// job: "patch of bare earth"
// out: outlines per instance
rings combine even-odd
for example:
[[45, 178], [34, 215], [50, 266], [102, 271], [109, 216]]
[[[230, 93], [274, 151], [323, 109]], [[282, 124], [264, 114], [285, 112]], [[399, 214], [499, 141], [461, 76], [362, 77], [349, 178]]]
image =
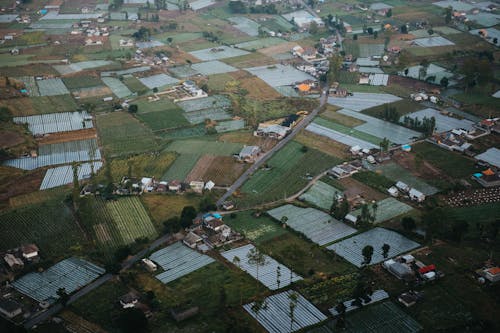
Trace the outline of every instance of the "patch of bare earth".
[[94, 128], [85, 129], [76, 131], [62, 132], [46, 134], [46, 135], [36, 140], [40, 144], [52, 144], [65, 142], [69, 141], [90, 139], [98, 137]]

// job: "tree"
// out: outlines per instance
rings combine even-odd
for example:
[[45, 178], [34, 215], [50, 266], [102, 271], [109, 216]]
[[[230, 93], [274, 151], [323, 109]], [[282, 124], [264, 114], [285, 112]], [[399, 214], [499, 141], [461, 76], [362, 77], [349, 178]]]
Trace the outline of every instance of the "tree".
[[290, 302], [289, 301], [290, 319], [290, 332], [294, 331], [293, 330], [294, 317], [295, 309], [297, 305], [298, 300], [298, 296], [296, 292], [293, 292], [288, 295]]
[[388, 253], [390, 249], [390, 245], [386, 243], [384, 243], [382, 247], [382, 249], [383, 257], [386, 258], [388, 257]]
[[66, 305], [69, 300], [70, 297], [67, 292], [65, 288], [63, 287], [61, 288], [59, 288], [56, 293], [59, 297], [59, 299], [62, 305]]
[[338, 78], [341, 67], [343, 62], [343, 58], [339, 55], [335, 54], [330, 57], [329, 62], [328, 80], [330, 84], [334, 82], [338, 81]]
[[277, 280], [277, 284], [278, 290], [280, 286], [281, 270], [281, 266], [278, 265], [276, 270]]
[[429, 31], [427, 31], [430, 36], [434, 34], [434, 30], [431, 28], [429, 29], [427, 30]]
[[372, 223], [374, 223], [376, 219], [376, 215], [378, 207], [377, 201], [376, 203], [375, 201], [372, 205], [373, 216], [372, 214], [371, 219]]
[[192, 223], [194, 218], [196, 218], [197, 214], [195, 207], [191, 206], [185, 206], [181, 212], [180, 221], [182, 227], [185, 228], [189, 227]]
[[353, 40], [357, 40], [358, 39], [358, 35], [356, 34], [353, 35]]
[[462, 240], [464, 235], [468, 230], [468, 226], [469, 228], [467, 221], [463, 220], [458, 220], [453, 223], [451, 230], [453, 239], [458, 242], [460, 243]]
[[[379, 144], [381, 152], [385, 153], [388, 152], [390, 144], [390, 142], [385, 136], [384, 138]], [[399, 112], [397, 115], [399, 119]], [[386, 120], [390, 120], [392, 119], [388, 119]]]
[[282, 216], [280, 220], [280, 221], [282, 224], [282, 226], [285, 226], [288, 220], [288, 217], [286, 216]]
[[173, 38], [172, 37], [168, 37], [167, 40], [168, 43], [171, 44], [173, 40]]
[[414, 219], [412, 217], [408, 216], [402, 218], [401, 223], [403, 227], [403, 229], [407, 231], [411, 231], [415, 229], [416, 228], [416, 224]]
[[313, 20], [310, 24], [309, 29], [309, 33], [313, 35], [317, 34], [318, 32], [318, 24], [314, 21]]
[[240, 267], [241, 261], [239, 257], [237, 256], [235, 256], [232, 261], [234, 265], [238, 266], [239, 267]]
[[131, 113], [137, 113], [138, 109], [138, 105], [136, 104], [131, 104], [130, 106], [129, 104], [128, 111]]
[[373, 38], [376, 39], [378, 38], [378, 31], [374, 31], [373, 34]]
[[374, 249], [372, 246], [368, 245], [362, 249], [362, 254], [364, 258], [363, 265], [367, 265], [371, 262], [374, 250]]
[[372, 27], [368, 27], [367, 30], [368, 34], [372, 35], [374, 32], [373, 28]]
[[255, 301], [251, 307], [251, 309], [255, 314], [255, 316], [258, 322], [258, 318], [260, 311], [260, 310], [265, 309], [267, 308], [267, 304], [264, 299], [263, 301], [259, 299]]
[[447, 87], [449, 83], [449, 79], [445, 76], [440, 80], [440, 85], [445, 88], [447, 88]]
[[117, 325], [121, 330], [121, 332], [128, 333], [140, 333], [148, 331], [148, 323], [147, 319], [144, 314], [140, 309], [134, 308], [128, 308], [121, 312], [117, 320]]
[[444, 9], [444, 13], [445, 23], [448, 24], [451, 22], [452, 18], [452, 14], [453, 10], [451, 6], [448, 7]]
[[386, 13], [386, 17], [390, 18], [392, 15], [392, 8], [389, 8], [387, 12]]
[[144, 27], [140, 27], [140, 29], [132, 35], [132, 36], [138, 40], [143, 41], [149, 41], [150, 39], [151, 32], [149, 28]]
[[266, 259], [263, 253], [258, 250], [258, 249], [254, 247], [247, 253], [248, 263], [251, 265], [255, 265], [256, 267], [256, 279], [259, 280], [259, 268], [260, 266], [264, 266], [266, 263]]
[[230, 1], [229, 4], [229, 8], [232, 13], [238, 13], [243, 14], [247, 12], [247, 9], [245, 5], [242, 1]]
[[80, 190], [79, 185], [78, 170], [79, 166], [77, 162], [73, 162], [72, 164], [73, 178], [73, 192], [72, 196], [74, 208], [76, 209], [78, 208], [78, 204], [80, 197]]

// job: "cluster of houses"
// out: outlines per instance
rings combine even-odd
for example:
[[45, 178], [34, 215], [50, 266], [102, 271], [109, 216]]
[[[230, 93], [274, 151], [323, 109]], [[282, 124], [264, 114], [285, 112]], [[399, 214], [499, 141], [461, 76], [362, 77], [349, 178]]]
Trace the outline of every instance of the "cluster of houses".
[[409, 186], [405, 183], [401, 181], [399, 181], [395, 184], [396, 185], [391, 187], [387, 190], [390, 195], [394, 197], [397, 197], [401, 194], [407, 196], [412, 200], [417, 202], [421, 202], [425, 201], [426, 195], [421, 192]]
[[207, 213], [197, 216], [193, 221], [193, 223], [183, 241], [185, 245], [193, 249], [197, 249], [202, 252], [206, 252], [211, 249], [220, 247], [227, 244], [243, 239], [242, 235], [234, 231], [224, 223], [222, 215], [215, 213]]
[[317, 49], [313, 47], [306, 47], [304, 48], [298, 45], [294, 46], [291, 50], [292, 55], [303, 60], [301, 62], [295, 66], [298, 70], [302, 71], [316, 78], [326, 74], [329, 69], [329, 60], [327, 60], [327, 56], [333, 54], [333, 47], [330, 43], [327, 49], [329, 53], [328, 54], [322, 53], [326, 50], [323, 48]]
[[[169, 61], [169, 59], [164, 53], [148, 55], [143, 52], [142, 50], [138, 49], [134, 52], [134, 56], [133, 60], [137, 63], [153, 66], [159, 66], [167, 64]], [[127, 43], [131, 41], [129, 40], [128, 39]]]
[[3, 259], [8, 268], [12, 271], [22, 270], [26, 264], [34, 263], [39, 261], [39, 251], [38, 247], [34, 244], [25, 244], [18, 248], [13, 249], [6, 251], [3, 256]]
[[[81, 20], [80, 22], [74, 23], [71, 30], [70, 35], [74, 36], [78, 36], [82, 35], [87, 37], [85, 40], [85, 46], [99, 45], [103, 45], [108, 39], [112, 28], [107, 26], [99, 26], [96, 22], [88, 20]], [[99, 22], [101, 23], [105, 21]]]
[[173, 99], [175, 103], [176, 102], [190, 100], [207, 97], [209, 95], [205, 91], [198, 87], [194, 81], [190, 80], [186, 80], [179, 85], [174, 86], [167, 90], [160, 93], [155, 94], [156, 96], [165, 94], [169, 98]]
[[422, 284], [431, 281], [433, 281], [444, 276], [444, 273], [437, 270], [434, 264], [427, 265], [416, 259], [410, 253], [396, 258], [387, 260], [382, 263], [382, 267], [400, 280], [411, 281], [416, 279], [418, 283]]

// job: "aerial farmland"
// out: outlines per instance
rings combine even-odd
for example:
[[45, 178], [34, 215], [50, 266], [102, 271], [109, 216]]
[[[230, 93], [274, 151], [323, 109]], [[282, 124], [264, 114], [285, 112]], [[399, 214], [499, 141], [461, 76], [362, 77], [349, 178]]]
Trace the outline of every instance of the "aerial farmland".
[[500, 66], [498, 49], [500, 6], [496, 1], [314, 0], [270, 1], [180, 0], [0, 0], [0, 332], [9, 332], [363, 332], [483, 332], [500, 330], [498, 295], [500, 291]]

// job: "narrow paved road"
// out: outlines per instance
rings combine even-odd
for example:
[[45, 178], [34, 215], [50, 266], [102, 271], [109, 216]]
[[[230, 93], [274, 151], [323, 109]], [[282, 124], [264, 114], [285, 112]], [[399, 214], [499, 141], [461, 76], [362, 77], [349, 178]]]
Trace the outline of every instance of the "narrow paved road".
[[221, 207], [224, 202], [257, 170], [267, 161], [278, 151], [294, 138], [298, 132], [307, 126], [314, 118], [319, 112], [326, 103], [328, 96], [327, 90], [323, 90], [320, 99], [320, 105], [311, 112], [300, 122], [292, 130], [292, 131], [275, 146], [264, 155], [249, 168], [231, 185], [227, 191], [216, 203], [218, 207]]
[[[145, 256], [148, 252], [153, 250], [160, 246], [171, 239], [171, 235], [164, 235], [157, 239], [146, 248], [142, 250], [121, 264], [122, 270], [128, 269], [134, 264]], [[46, 320], [52, 316], [54, 316], [64, 308], [62, 304], [58, 303], [41, 313], [38, 313], [25, 322], [23, 326], [27, 329], [30, 329]], [[112, 279], [115, 275], [107, 273], [70, 296], [67, 304], [70, 304]]]

